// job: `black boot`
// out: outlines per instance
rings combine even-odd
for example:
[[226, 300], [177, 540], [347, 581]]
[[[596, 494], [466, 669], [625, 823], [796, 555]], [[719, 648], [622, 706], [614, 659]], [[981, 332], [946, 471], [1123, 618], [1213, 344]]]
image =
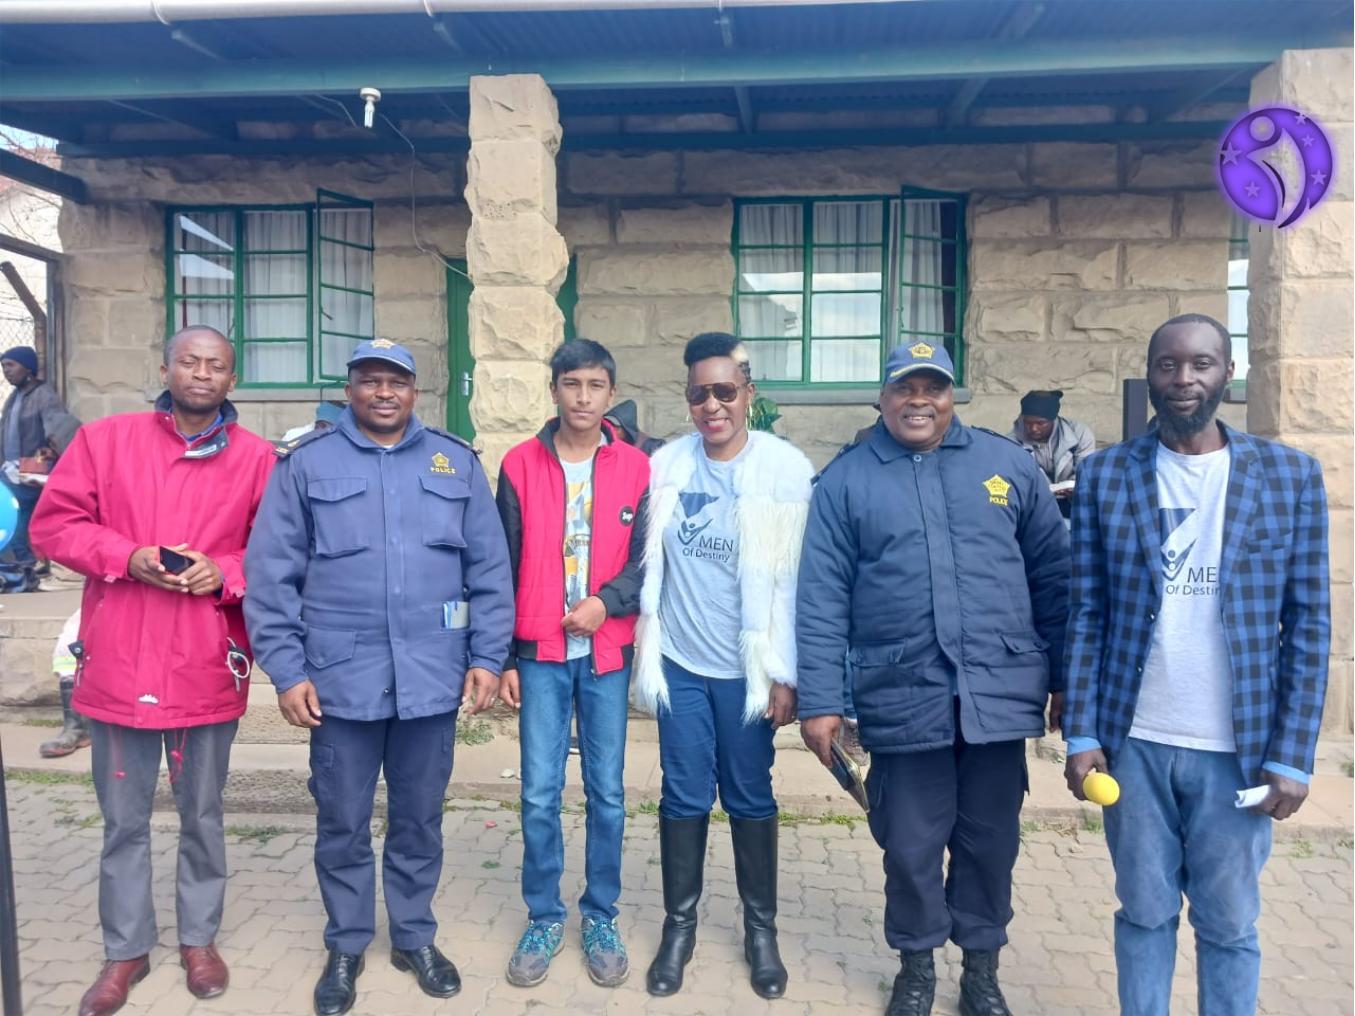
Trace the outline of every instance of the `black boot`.
[[680, 990], [683, 980], [683, 971], [693, 952], [697, 922], [697, 908], [703, 888], [703, 874], [709, 817], [670, 819], [660, 815], [661, 863], [665, 916], [659, 949], [647, 972], [647, 989], [651, 995], [668, 996]]
[[63, 717], [63, 727], [55, 738], [41, 744], [39, 750], [41, 757], [46, 758], [64, 757], [90, 744], [90, 736], [86, 720], [72, 709], [74, 678], [60, 680], [60, 689]]
[[960, 1016], [1012, 1016], [1001, 992], [997, 977], [998, 961], [998, 951], [982, 951], [965, 949], [963, 952], [959, 1010]]
[[341, 1016], [352, 1008], [356, 1000], [356, 982], [364, 967], [364, 954], [346, 954], [330, 949], [324, 970], [315, 987], [313, 995], [314, 1011], [317, 1016]]
[[933, 950], [914, 952], [901, 952], [901, 969], [895, 979], [892, 993], [885, 1016], [929, 1016], [932, 1010], [936, 985]]
[[779, 955], [775, 922], [777, 912], [778, 818], [774, 815], [769, 818], [756, 820], [730, 818], [737, 887], [742, 904], [745, 935], [745, 957], [750, 967], [750, 984], [759, 996], [769, 999], [780, 998], [785, 992], [788, 975]]

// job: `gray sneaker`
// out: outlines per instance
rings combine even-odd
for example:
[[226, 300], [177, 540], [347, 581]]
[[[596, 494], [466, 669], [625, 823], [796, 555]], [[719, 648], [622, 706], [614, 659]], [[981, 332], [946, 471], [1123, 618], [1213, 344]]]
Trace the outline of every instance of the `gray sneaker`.
[[582, 944], [586, 959], [588, 975], [595, 984], [605, 987], [615, 987], [625, 982], [629, 974], [628, 956], [613, 920], [584, 917], [582, 923]]
[[522, 987], [530, 987], [540, 984], [547, 976], [551, 961], [563, 946], [563, 924], [558, 922], [530, 921], [518, 943], [508, 965], [506, 975], [510, 984]]

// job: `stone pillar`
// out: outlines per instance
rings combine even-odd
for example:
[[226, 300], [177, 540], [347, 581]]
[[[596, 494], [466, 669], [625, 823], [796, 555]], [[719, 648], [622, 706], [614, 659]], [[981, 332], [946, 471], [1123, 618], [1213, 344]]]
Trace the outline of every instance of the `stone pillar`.
[[1352, 581], [1355, 576], [1353, 457], [1352, 357], [1355, 352], [1355, 319], [1352, 314], [1351, 291], [1355, 260], [1352, 225], [1355, 168], [1352, 164], [1352, 50], [1287, 51], [1252, 81], [1251, 106], [1286, 105], [1310, 114], [1332, 140], [1335, 150], [1334, 184], [1322, 204], [1289, 229], [1253, 228], [1250, 233], [1248, 431], [1278, 440], [1318, 457], [1324, 470], [1331, 521], [1332, 640], [1329, 687], [1323, 725], [1328, 731], [1352, 731]]
[[556, 99], [538, 75], [472, 76], [470, 86], [468, 181], [465, 194], [472, 216], [466, 247], [468, 268], [474, 287], [469, 309], [470, 347], [476, 363], [471, 413], [486, 468], [493, 477], [506, 450], [536, 432], [550, 412], [548, 355], [563, 339], [563, 318], [554, 298], [568, 271], [566, 244], [557, 229], [556, 156], [562, 139]]

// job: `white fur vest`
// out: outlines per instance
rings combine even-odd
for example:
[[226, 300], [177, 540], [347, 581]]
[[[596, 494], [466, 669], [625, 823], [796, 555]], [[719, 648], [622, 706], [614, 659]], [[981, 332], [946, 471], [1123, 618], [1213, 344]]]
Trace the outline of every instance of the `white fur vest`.
[[[772, 682], [796, 686], [795, 607], [799, 560], [811, 493], [812, 467], [806, 456], [788, 442], [767, 433], [750, 432], [750, 448], [734, 473], [736, 523], [739, 535], [740, 651], [746, 682], [744, 722], [754, 722], [763, 716], [768, 706]], [[664, 574], [663, 534], [676, 509], [681, 488], [691, 479], [701, 447], [701, 436], [695, 433], [670, 442], [652, 456], [643, 580], [636, 643], [634, 697], [637, 704], [653, 713], [668, 706], [668, 691], [662, 668], [659, 607]]]

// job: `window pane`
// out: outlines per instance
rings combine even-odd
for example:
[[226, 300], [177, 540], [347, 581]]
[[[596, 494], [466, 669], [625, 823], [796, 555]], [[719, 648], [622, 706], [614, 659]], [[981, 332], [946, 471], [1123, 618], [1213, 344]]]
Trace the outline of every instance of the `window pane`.
[[372, 210], [362, 206], [361, 208], [326, 208], [321, 210], [319, 220], [321, 237], [326, 240], [337, 240], [353, 244], [372, 246]]
[[1249, 291], [1245, 289], [1228, 291], [1228, 310], [1227, 327], [1230, 334], [1235, 335], [1246, 335], [1248, 330], [1248, 313]]
[[874, 293], [858, 294], [840, 294], [814, 295], [813, 300], [812, 328], [814, 337], [880, 335], [881, 296]]
[[776, 295], [772, 296], [740, 296], [739, 301], [739, 331], [741, 336], [775, 338], [792, 336], [797, 337], [803, 335], [803, 298], [798, 295]]
[[1245, 249], [1241, 255], [1230, 258], [1228, 265], [1228, 278], [1227, 283], [1229, 287], [1238, 287], [1245, 288], [1248, 284], [1248, 270], [1249, 260]]
[[243, 378], [252, 383], [307, 383], [307, 345], [304, 341], [281, 343], [245, 343]]
[[815, 382], [865, 382], [874, 383], [880, 381], [880, 344], [877, 338], [864, 340], [826, 341], [814, 342], [811, 347], [811, 380]]
[[245, 338], [295, 338], [305, 339], [307, 335], [307, 301], [304, 297], [296, 299], [246, 299], [245, 304]]
[[307, 216], [304, 210], [262, 210], [245, 212], [245, 250], [250, 251], [279, 250], [304, 250], [307, 246]]
[[956, 202], [945, 200], [931, 200], [910, 198], [904, 201], [903, 233], [910, 236], [955, 239], [957, 232], [956, 227], [958, 206]]
[[321, 377], [343, 378], [347, 376], [346, 361], [360, 341], [346, 336], [339, 336], [321, 332], [319, 339], [319, 361], [317, 365], [317, 372]]
[[900, 333], [913, 332], [938, 333], [954, 331], [956, 296], [954, 292], [930, 289], [906, 288], [901, 291], [897, 329]]
[[954, 244], [905, 238], [901, 242], [900, 271], [901, 284], [956, 286], [956, 248]]
[[231, 300], [198, 300], [185, 299], [176, 301], [175, 314], [175, 331], [191, 325], [204, 325], [215, 329], [225, 335], [229, 336], [233, 335], [235, 302]]
[[782, 245], [800, 245], [803, 241], [803, 227], [802, 208], [799, 204], [750, 204], [741, 207], [739, 239], [741, 245], [777, 244]]
[[341, 332], [351, 335], [370, 336], [373, 332], [373, 301], [371, 296], [363, 294], [321, 287], [320, 327], [322, 331]]
[[234, 251], [234, 239], [235, 220], [232, 212], [193, 212], [176, 214], [176, 245], [179, 250], [218, 253], [228, 253]]
[[178, 295], [207, 295], [230, 296], [234, 290], [234, 255], [204, 255], [189, 253], [176, 255], [176, 291]]
[[246, 257], [244, 265], [246, 295], [261, 295], [282, 294], [291, 295], [307, 293], [307, 279], [306, 274], [307, 260], [304, 254], [289, 255], [254, 255]]
[[803, 288], [802, 254], [800, 249], [782, 250], [760, 250], [742, 251], [739, 256], [740, 274], [739, 284], [741, 291], [789, 290], [798, 292]]
[[813, 209], [814, 242], [818, 244], [835, 243], [880, 243], [882, 239], [883, 221], [883, 203], [879, 200], [867, 202], [815, 202]]
[[879, 247], [862, 247], [821, 250], [816, 250], [813, 255], [813, 269], [812, 289], [817, 290], [878, 290], [882, 289], [881, 270], [881, 251]]
[[321, 279], [325, 284], [369, 291], [373, 289], [372, 276], [373, 252], [330, 242], [320, 241]]
[[802, 372], [802, 343], [798, 341], [773, 341], [769, 342], [752, 342], [748, 344], [751, 366], [755, 380], [786, 381], [800, 381]]

